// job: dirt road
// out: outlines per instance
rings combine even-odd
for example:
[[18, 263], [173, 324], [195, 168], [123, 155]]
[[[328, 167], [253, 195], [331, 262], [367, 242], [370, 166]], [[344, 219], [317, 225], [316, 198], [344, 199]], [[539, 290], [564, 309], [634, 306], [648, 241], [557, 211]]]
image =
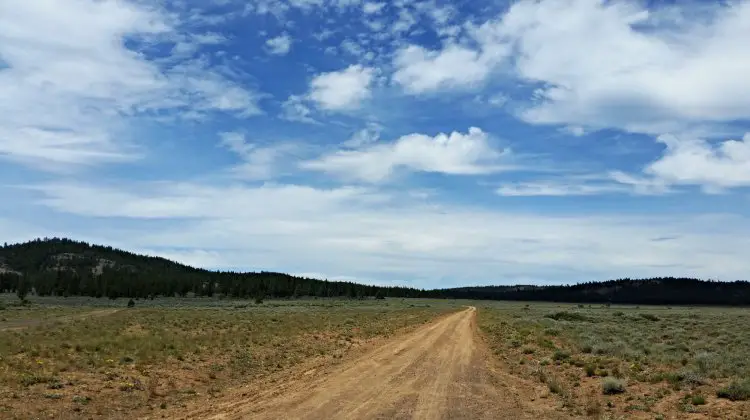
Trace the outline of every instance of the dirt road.
[[234, 395], [190, 413], [186, 418], [238, 419], [434, 419], [489, 419], [558, 418], [551, 400], [541, 403], [539, 386], [508, 375], [493, 369], [481, 343], [475, 336], [476, 309], [472, 307], [445, 317], [405, 336], [399, 337], [358, 357], [320, 372], [306, 372], [295, 378], [287, 378], [274, 385]]

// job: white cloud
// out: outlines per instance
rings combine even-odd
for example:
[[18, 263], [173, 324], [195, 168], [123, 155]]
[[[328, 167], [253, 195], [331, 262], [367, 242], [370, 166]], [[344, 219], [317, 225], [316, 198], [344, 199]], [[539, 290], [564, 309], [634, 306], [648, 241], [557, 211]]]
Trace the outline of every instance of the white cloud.
[[292, 43], [292, 38], [287, 34], [283, 34], [276, 37], [266, 40], [266, 46], [270, 54], [277, 55], [286, 55], [290, 51]]
[[[649, 12], [633, 3], [588, 1], [540, 2], [526, 2], [515, 4], [495, 29], [512, 38], [518, 50], [516, 69], [522, 78], [543, 83], [541, 101], [524, 112], [523, 117], [529, 122], [569, 124], [596, 127], [614, 127], [634, 131], [654, 133], [682, 130], [690, 124], [750, 118], [750, 94], [750, 80], [743, 75], [750, 73], [750, 55], [746, 54], [746, 40], [750, 35], [750, 2], [740, 2], [727, 6], [715, 6], [711, 19], [676, 20], [664, 17], [663, 11]], [[690, 12], [691, 5], [686, 5], [681, 11]]]
[[386, 3], [382, 2], [365, 2], [362, 7], [363, 7], [363, 12], [366, 14], [376, 14], [381, 12], [382, 10], [386, 5]]
[[200, 44], [213, 45], [221, 44], [227, 41], [227, 39], [224, 35], [214, 32], [206, 32], [208, 33], [196, 34], [192, 34], [190, 37], [193, 41]]
[[412, 45], [403, 48], [396, 52], [394, 60], [395, 71], [393, 75], [393, 80], [405, 88], [408, 93], [419, 94], [442, 89], [465, 88], [476, 87], [485, 81], [495, 65], [498, 55], [488, 54], [455, 44], [450, 44], [440, 51], [430, 51], [420, 46]]
[[[682, 215], [596, 215], [557, 216], [488, 210], [412, 200], [406, 195], [389, 195], [362, 188], [319, 189], [292, 185], [268, 185], [257, 187], [168, 182], [147, 184], [118, 185], [117, 189], [92, 185], [58, 183], [34, 187], [44, 205], [59, 212], [91, 217], [134, 219], [129, 228], [110, 238], [98, 236], [99, 241], [114, 242], [132, 249], [187, 249], [198, 256], [182, 261], [228, 267], [322, 273], [378, 280], [406, 278], [418, 286], [442, 286], [441, 279], [450, 278], [450, 285], [484, 282], [509, 283], [523, 279], [559, 282], [597, 280], [624, 276], [687, 275], [726, 279], [742, 278], [750, 268], [744, 250], [750, 246], [750, 221], [739, 217]], [[156, 218], [171, 222], [136, 224], [141, 220]]]
[[260, 15], [269, 14], [273, 15], [278, 19], [282, 19], [291, 6], [281, 1], [277, 0], [256, 0], [253, 8], [253, 3], [247, 3], [245, 10], [249, 12], [253, 12]]
[[296, 7], [305, 10], [310, 9], [314, 7], [319, 7], [324, 4], [324, 0], [289, 0], [289, 4], [294, 7]]
[[662, 135], [657, 139], [667, 147], [662, 157], [646, 166], [643, 178], [624, 174], [619, 174], [623, 182], [637, 184], [652, 184], [669, 186], [692, 185], [701, 186], [706, 192], [717, 192], [729, 188], [750, 186], [750, 133], [746, 133], [742, 140], [729, 140], [721, 142], [715, 146], [702, 139], [679, 138], [672, 135]]
[[495, 107], [501, 107], [505, 105], [509, 100], [509, 97], [504, 94], [500, 93], [496, 93], [496, 94], [490, 96], [487, 101], [489, 104]]
[[409, 9], [405, 8], [400, 8], [398, 11], [398, 17], [395, 22], [391, 26], [390, 31], [393, 36], [399, 36], [404, 33], [408, 31], [417, 24], [417, 20], [413, 13]]
[[595, 183], [577, 182], [551, 181], [543, 182], [536, 181], [532, 182], [510, 183], [501, 186], [495, 192], [502, 196], [516, 196], [520, 197], [537, 196], [581, 196], [631, 192], [632, 190], [624, 185], [613, 182], [599, 182]]
[[283, 119], [290, 121], [314, 124], [319, 123], [312, 116], [312, 110], [307, 105], [303, 97], [296, 95], [291, 95], [282, 105], [282, 112], [280, 116]]
[[63, 9], [54, 0], [41, 0], [30, 2], [0, 2], [0, 55], [4, 64], [0, 69], [0, 157], [25, 163], [43, 169], [57, 169], [74, 165], [121, 161], [135, 158], [139, 155], [129, 144], [132, 139], [128, 124], [131, 118], [165, 113], [192, 116], [221, 111], [243, 116], [258, 113], [257, 96], [197, 60], [173, 57], [167, 70], [146, 55], [126, 47], [126, 40], [151, 46], [163, 41], [206, 43], [219, 42], [218, 38], [209, 34], [192, 35], [181, 31], [179, 22], [172, 16], [155, 9], [128, 2], [99, 2], [80, 0], [68, 2]]
[[223, 132], [219, 134], [220, 138], [220, 145], [241, 157], [242, 163], [231, 168], [231, 172], [235, 175], [246, 180], [268, 180], [276, 177], [284, 166], [288, 164], [288, 159], [285, 159], [290, 153], [295, 151], [296, 147], [292, 144], [280, 142], [275, 142], [271, 145], [264, 145], [254, 144], [247, 141], [245, 133], [241, 132]]
[[630, 131], [658, 134], [689, 129], [698, 124], [729, 122], [750, 117], [750, 56], [747, 52], [747, 40], [750, 36], [750, 2], [733, 2], [728, 5], [689, 3], [646, 10], [638, 2], [581, 0], [523, 0], [514, 3], [507, 12], [480, 25], [466, 24], [467, 35], [460, 44], [449, 43], [439, 51], [430, 51], [420, 46], [411, 45], [396, 53], [394, 79], [412, 94], [452, 88], [472, 88], [496, 75], [498, 80], [519, 79], [538, 87], [532, 102], [518, 114], [527, 122], [591, 128], [618, 128]]
[[345, 39], [340, 45], [341, 49], [350, 54], [356, 57], [360, 57], [365, 54], [365, 50], [361, 45], [354, 41], [349, 39]]
[[351, 148], [357, 148], [377, 142], [380, 138], [380, 134], [383, 128], [380, 124], [369, 122], [366, 127], [354, 133], [351, 138], [344, 142], [343, 146]]
[[348, 178], [371, 182], [380, 182], [386, 180], [398, 169], [420, 172], [429, 172], [460, 175], [481, 174], [495, 172], [506, 168], [497, 164], [497, 160], [503, 153], [494, 150], [488, 140], [488, 135], [479, 128], [471, 127], [466, 134], [455, 132], [448, 134], [441, 133], [433, 137], [416, 133], [403, 136], [391, 143], [381, 143], [358, 150], [344, 150], [301, 164], [304, 168], [336, 174]]
[[370, 89], [375, 73], [373, 69], [359, 65], [352, 65], [340, 71], [320, 74], [313, 78], [310, 84], [309, 98], [315, 102], [323, 109], [328, 110], [335, 111], [355, 109], [359, 107], [362, 101], [370, 97], [371, 93]]

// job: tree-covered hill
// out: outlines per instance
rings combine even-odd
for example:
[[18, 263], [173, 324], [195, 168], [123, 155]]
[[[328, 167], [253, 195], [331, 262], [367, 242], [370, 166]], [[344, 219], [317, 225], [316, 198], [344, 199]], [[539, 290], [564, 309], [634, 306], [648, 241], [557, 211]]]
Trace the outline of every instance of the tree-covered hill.
[[247, 273], [212, 271], [194, 268], [159, 257], [143, 256], [106, 246], [93, 245], [68, 239], [46, 238], [18, 244], [6, 245], [0, 248], [0, 292], [15, 292], [65, 296], [78, 295], [115, 298], [120, 297], [145, 298], [155, 296], [212, 296], [216, 294], [242, 298], [270, 297], [275, 298], [287, 298], [308, 296], [361, 298], [366, 297], [417, 297], [598, 303], [669, 304], [750, 305], [750, 284], [746, 281], [724, 282], [682, 278], [624, 279], [556, 286], [539, 286], [531, 285], [466, 287], [446, 289], [424, 290], [402, 287], [383, 287], [346, 282], [334, 282], [271, 272], [251, 272]]
[[245, 273], [212, 271], [194, 268], [162, 258], [139, 255], [105, 246], [94, 245], [69, 239], [45, 238], [19, 244], [5, 245], [0, 249], [0, 291], [9, 292], [16, 291], [20, 288], [41, 295], [79, 295], [116, 298], [121, 297], [186, 296], [189, 292], [201, 297], [219, 294], [235, 297], [272, 297], [281, 298], [301, 296], [344, 297], [386, 296], [391, 297], [417, 297], [425, 295], [423, 291], [400, 287], [381, 287], [344, 282], [332, 282], [271, 272], [255, 272]]

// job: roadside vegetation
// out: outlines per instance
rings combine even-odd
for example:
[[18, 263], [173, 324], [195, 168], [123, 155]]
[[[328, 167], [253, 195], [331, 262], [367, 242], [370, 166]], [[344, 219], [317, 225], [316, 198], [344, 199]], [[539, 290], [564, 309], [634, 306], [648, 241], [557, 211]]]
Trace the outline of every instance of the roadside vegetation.
[[560, 397], [561, 406], [572, 414], [600, 418], [688, 418], [692, 415], [706, 415], [716, 418], [750, 418], [750, 310], [738, 308], [616, 306], [605, 305], [503, 302], [478, 304], [478, 325], [497, 358], [511, 371], [520, 376], [536, 378], [548, 387], [550, 396]]
[[136, 300], [134, 307], [128, 308], [125, 300], [100, 299], [104, 307], [65, 305], [65, 298], [37, 298], [25, 306], [8, 303], [0, 313], [0, 324], [0, 418], [131, 418], [145, 416], [160, 417], [196, 398], [212, 398], [220, 395], [228, 387], [262, 378], [272, 373], [302, 365], [335, 363], [346, 354], [372, 341], [422, 324], [457, 307], [443, 302], [393, 299], [379, 300], [328, 300], [267, 301], [258, 305], [251, 300], [177, 299]]

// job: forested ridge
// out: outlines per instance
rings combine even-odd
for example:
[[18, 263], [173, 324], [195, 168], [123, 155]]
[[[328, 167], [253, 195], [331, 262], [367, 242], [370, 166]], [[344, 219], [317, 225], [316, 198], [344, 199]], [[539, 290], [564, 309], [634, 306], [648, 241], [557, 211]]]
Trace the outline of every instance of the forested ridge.
[[283, 298], [309, 296], [326, 297], [423, 297], [424, 291], [401, 287], [382, 287], [345, 282], [336, 282], [295, 276], [272, 272], [252, 272], [244, 273], [198, 269], [162, 258], [139, 255], [107, 246], [92, 245], [68, 239], [46, 238], [19, 244], [5, 245], [0, 249], [0, 291], [13, 292], [19, 289], [41, 295], [53, 295], [68, 296], [77, 295], [115, 298], [122, 297], [145, 298], [156, 296], [212, 296], [216, 294], [239, 298]]
[[570, 302], [580, 303], [690, 304], [735, 305], [750, 305], [750, 284], [746, 281], [724, 282], [682, 278], [623, 279], [558, 286], [519, 285], [515, 286], [486, 286], [425, 290], [403, 287], [386, 287], [308, 278], [273, 272], [233, 272], [198, 269], [158, 257], [139, 255], [107, 246], [93, 245], [84, 242], [58, 238], [44, 238], [18, 244], [4, 245], [0, 248], [0, 292], [14, 292], [24, 296], [31, 294], [41, 295], [146, 298], [160, 296], [212, 296], [217, 295], [239, 298], [341, 297], [354, 298], [379, 297], [418, 297]]

